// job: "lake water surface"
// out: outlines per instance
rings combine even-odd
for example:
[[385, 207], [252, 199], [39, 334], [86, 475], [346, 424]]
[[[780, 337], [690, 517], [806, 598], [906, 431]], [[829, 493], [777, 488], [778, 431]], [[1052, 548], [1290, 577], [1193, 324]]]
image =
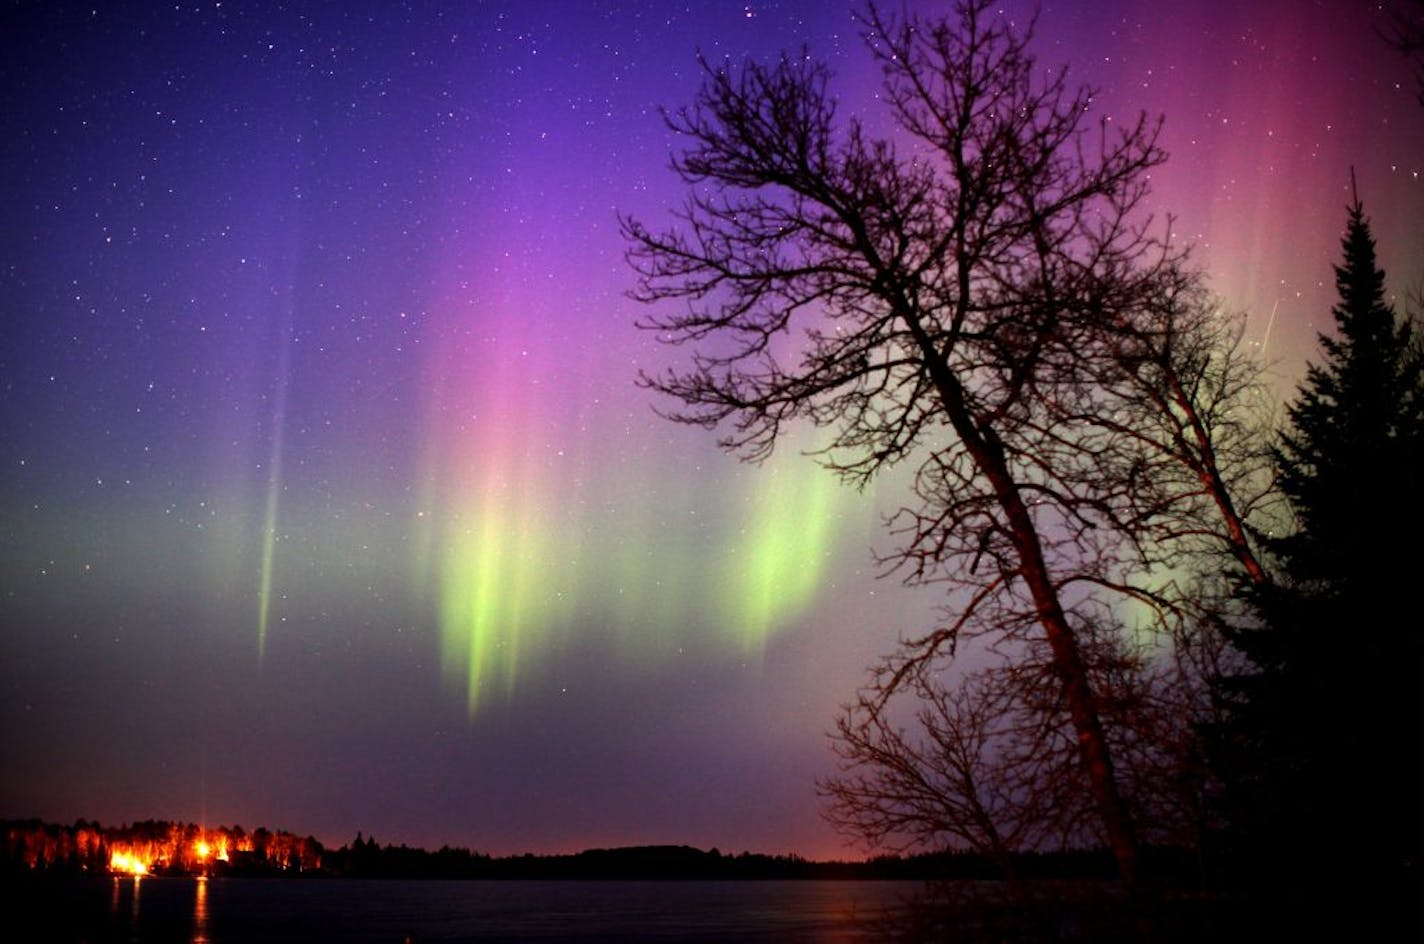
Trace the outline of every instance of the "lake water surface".
[[335, 941], [356, 942], [490, 942], [503, 941], [584, 942], [787, 942], [791, 944], [855, 944], [879, 940], [885, 914], [897, 912], [924, 886], [917, 882], [826, 881], [436, 881], [207, 879], [106, 877], [72, 887], [49, 902], [37, 896], [19, 906], [54, 932], [34, 939], [214, 944]]

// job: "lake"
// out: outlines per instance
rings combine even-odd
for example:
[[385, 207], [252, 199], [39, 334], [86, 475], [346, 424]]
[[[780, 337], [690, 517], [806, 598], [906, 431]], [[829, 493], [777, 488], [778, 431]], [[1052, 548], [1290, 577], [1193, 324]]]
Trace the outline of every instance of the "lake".
[[102, 877], [22, 891], [9, 913], [28, 916], [45, 931], [34, 940], [232, 944], [330, 941], [359, 942], [472, 942], [518, 941], [571, 942], [787, 942], [791, 944], [861, 944], [878, 940], [885, 914], [901, 912], [923, 883], [884, 881], [440, 881], [205, 879]]

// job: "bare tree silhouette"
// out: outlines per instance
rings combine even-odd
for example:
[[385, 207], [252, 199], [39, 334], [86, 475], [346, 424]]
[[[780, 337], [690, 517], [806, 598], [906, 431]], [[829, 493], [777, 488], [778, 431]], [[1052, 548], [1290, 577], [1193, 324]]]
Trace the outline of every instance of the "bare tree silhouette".
[[919, 642], [922, 661], [953, 645], [966, 627], [988, 627], [1039, 651], [1073, 734], [1072, 749], [1126, 885], [1137, 888], [1137, 831], [1123, 796], [1082, 640], [1100, 614], [1084, 610], [1079, 601], [1094, 584], [1132, 595], [1140, 591], [1113, 578], [1116, 502], [1093, 472], [1100, 462], [1083, 438], [1106, 433], [1085, 412], [1124, 337], [1131, 336], [1177, 256], [1150, 234], [1142, 208], [1149, 172], [1164, 159], [1152, 121], [1089, 125], [1092, 89], [1069, 90], [1065, 73], [1040, 70], [1028, 49], [1032, 33], [995, 16], [987, 0], [961, 0], [943, 21], [891, 17], [872, 6], [861, 16], [868, 46], [885, 71], [885, 99], [899, 137], [878, 140], [857, 119], [838, 120], [827, 69], [806, 54], [784, 56], [774, 66], [705, 63], [704, 85], [692, 106], [668, 113], [669, 125], [688, 142], [672, 164], [690, 194], [672, 229], [660, 233], [631, 218], [622, 220], [639, 283], [635, 298], [662, 306], [644, 325], [669, 343], [693, 345], [689, 366], [642, 380], [680, 403], [672, 419], [726, 430], [720, 443], [754, 461], [768, 455], [789, 423], [810, 422], [829, 430], [821, 461], [861, 485], [886, 467], [914, 456], [919, 504], [897, 519], [900, 548], [889, 558], [913, 580], [945, 581], [958, 602], [954, 620]]

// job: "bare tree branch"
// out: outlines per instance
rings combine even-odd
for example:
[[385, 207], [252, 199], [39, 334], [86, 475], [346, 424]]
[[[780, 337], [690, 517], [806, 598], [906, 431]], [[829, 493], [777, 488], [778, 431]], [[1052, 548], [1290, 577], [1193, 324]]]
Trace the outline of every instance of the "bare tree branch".
[[855, 119], [838, 120], [826, 68], [803, 53], [769, 65], [704, 64], [704, 86], [692, 106], [668, 114], [669, 126], [689, 142], [672, 164], [690, 193], [671, 230], [658, 234], [632, 218], [622, 222], [639, 282], [634, 297], [659, 307], [644, 325], [672, 344], [693, 346], [688, 367], [641, 380], [680, 404], [675, 419], [724, 430], [721, 444], [755, 461], [769, 454], [788, 423], [808, 421], [829, 431], [823, 461], [856, 485], [914, 454], [922, 508], [901, 515], [898, 561], [914, 578], [988, 588], [998, 622], [977, 623], [1009, 639], [1029, 638], [1045, 656], [1074, 734], [1070, 741], [1127, 885], [1136, 886], [1136, 830], [1120, 789], [1092, 678], [1062, 589], [1091, 556], [1114, 550], [1097, 533], [1115, 524], [1113, 499], [1091, 484], [1092, 451], [1083, 448], [1096, 427], [1077, 418], [1110, 365], [1110, 339], [1139, 314], [1173, 252], [1152, 238], [1142, 206], [1150, 171], [1163, 160], [1155, 123], [1143, 118], [1118, 129], [1087, 123], [1093, 92], [1069, 89], [1063, 72], [1043, 73], [1027, 49], [1028, 35], [993, 13], [987, 0], [962, 0], [944, 21], [888, 16], [872, 5], [861, 17], [868, 45], [884, 70], [886, 100], [908, 143], [873, 139]]

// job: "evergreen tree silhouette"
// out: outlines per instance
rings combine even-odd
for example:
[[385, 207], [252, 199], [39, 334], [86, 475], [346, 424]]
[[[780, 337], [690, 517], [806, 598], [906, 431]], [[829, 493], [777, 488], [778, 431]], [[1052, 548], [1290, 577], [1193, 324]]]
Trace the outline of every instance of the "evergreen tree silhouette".
[[1349, 207], [1342, 262], [1335, 267], [1339, 300], [1333, 309], [1335, 332], [1318, 336], [1323, 358], [1309, 365], [1276, 450], [1279, 485], [1295, 517], [1295, 530], [1265, 539], [1277, 568], [1279, 581], [1253, 590], [1260, 625], [1233, 633], [1233, 641], [1257, 668], [1251, 675], [1228, 680], [1226, 690], [1233, 707], [1227, 762], [1227, 808], [1243, 874], [1291, 895], [1309, 896], [1345, 876], [1378, 902], [1404, 905], [1417, 927], [1421, 848], [1424, 844], [1424, 697], [1424, 628], [1417, 601], [1418, 541], [1424, 528], [1424, 374], [1418, 334], [1385, 301], [1385, 280], [1364, 208], [1356, 195]]

